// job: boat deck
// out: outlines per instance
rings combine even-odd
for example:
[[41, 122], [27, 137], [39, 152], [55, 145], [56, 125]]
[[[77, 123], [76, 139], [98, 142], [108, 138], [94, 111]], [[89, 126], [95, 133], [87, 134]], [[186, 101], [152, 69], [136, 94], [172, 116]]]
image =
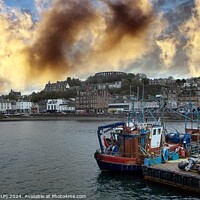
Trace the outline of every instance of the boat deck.
[[186, 161], [188, 159], [180, 159], [176, 160], [168, 161], [167, 163], [149, 166], [145, 166], [145, 165], [142, 166], [144, 178], [151, 181], [164, 184], [167, 185], [180, 188], [186, 190], [198, 193], [200, 193], [200, 174], [196, 171], [188, 171], [182, 170], [178, 168], [178, 163], [182, 161]]
[[189, 160], [187, 159], [180, 159], [176, 160], [172, 160], [167, 162], [166, 163], [152, 166], [149, 168], [158, 169], [170, 171], [181, 175], [188, 175], [196, 177], [197, 175], [200, 179], [200, 174], [196, 171], [192, 170], [194, 171], [188, 171], [182, 170], [178, 168], [178, 164], [179, 162]]

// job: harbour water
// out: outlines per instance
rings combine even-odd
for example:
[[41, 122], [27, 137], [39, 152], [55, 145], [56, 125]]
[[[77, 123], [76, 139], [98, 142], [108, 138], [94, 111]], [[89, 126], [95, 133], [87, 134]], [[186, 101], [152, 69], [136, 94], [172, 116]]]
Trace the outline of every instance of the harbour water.
[[[66, 121], [32, 121], [4, 122], [0, 123], [0, 199], [7, 198], [14, 199], [17, 194], [19, 198], [28, 199], [40, 199], [50, 197], [49, 199], [54, 199], [58, 198], [65, 199], [66, 195], [74, 195], [82, 199], [95, 199], [93, 200], [108, 199], [122, 200], [130, 199], [139, 200], [152, 199], [156, 200], [181, 199], [190, 199], [195, 200], [200, 198], [190, 193], [184, 193], [178, 190], [158, 185], [147, 183], [139, 176], [133, 176], [125, 174], [121, 174], [104, 173], [100, 171], [93, 156], [95, 150], [99, 147], [96, 134], [97, 126], [108, 123], [104, 121]], [[183, 130], [184, 125], [180, 123], [168, 123], [166, 128], [174, 130], [174, 128]]]

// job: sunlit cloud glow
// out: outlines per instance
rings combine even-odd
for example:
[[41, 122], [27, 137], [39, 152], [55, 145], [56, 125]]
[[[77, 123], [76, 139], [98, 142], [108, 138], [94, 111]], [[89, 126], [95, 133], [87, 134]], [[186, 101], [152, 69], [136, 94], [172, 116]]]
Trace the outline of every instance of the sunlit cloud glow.
[[[198, 55], [200, 39], [199, 35], [200, 29], [199, 23], [200, 19], [199, 15], [200, 5], [199, 1], [196, 2], [191, 18], [186, 21], [178, 28], [179, 34], [174, 33], [167, 34], [168, 22], [162, 12], [158, 11], [149, 0], [96, 0], [97, 4], [89, 0], [41, 0], [35, 0], [35, 8], [38, 17], [37, 20], [28, 12], [13, 7], [9, 7], [4, 4], [4, 1], [0, 0], [0, 88], [0, 92], [6, 92], [11, 89], [23, 91], [28, 91], [32, 88], [44, 89], [44, 84], [50, 80], [53, 81], [65, 79], [67, 76], [76, 75], [76, 77], [86, 77], [92, 73], [99, 71], [109, 70], [118, 70], [125, 71], [130, 64], [139, 60], [145, 60], [146, 55], [152, 55], [152, 59], [157, 52], [159, 71], [168, 69], [172, 70], [176, 67], [173, 62], [176, 58], [178, 45], [180, 44], [180, 35], [184, 35], [187, 43], [184, 49], [187, 55], [188, 68], [190, 72], [190, 76], [200, 76], [199, 68], [198, 64], [200, 60]], [[143, 72], [148, 74], [155, 66], [150, 65]], [[133, 65], [135, 70], [141, 68]]]

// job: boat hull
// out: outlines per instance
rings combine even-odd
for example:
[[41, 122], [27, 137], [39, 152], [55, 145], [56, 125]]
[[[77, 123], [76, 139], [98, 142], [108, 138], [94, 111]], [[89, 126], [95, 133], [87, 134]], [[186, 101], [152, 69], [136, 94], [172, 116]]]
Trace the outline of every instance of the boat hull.
[[131, 157], [130, 159], [128, 158], [118, 157], [101, 154], [97, 155], [99, 156], [95, 155], [95, 158], [100, 169], [100, 170], [104, 171], [119, 172], [125, 172], [138, 173], [142, 173], [142, 168], [141, 164], [136, 163], [136, 160], [133, 160]]
[[100, 170], [105, 171], [120, 172], [137, 172], [135, 173], [139, 172], [142, 173], [142, 169], [141, 165], [135, 164], [128, 165], [124, 164], [116, 163], [111, 163], [103, 161], [97, 161], [98, 167], [99, 165]]

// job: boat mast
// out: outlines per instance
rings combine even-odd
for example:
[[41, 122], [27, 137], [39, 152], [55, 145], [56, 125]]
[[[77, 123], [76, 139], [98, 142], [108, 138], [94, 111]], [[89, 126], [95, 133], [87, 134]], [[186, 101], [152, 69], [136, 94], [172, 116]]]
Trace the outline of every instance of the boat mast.
[[133, 99], [131, 93], [132, 95], [132, 91], [131, 87], [132, 87], [130, 82], [130, 97], [131, 107], [128, 118], [128, 126], [130, 126], [131, 121], [133, 118], [134, 104]]
[[165, 144], [163, 143], [165, 140], [166, 131], [164, 121], [164, 113], [166, 105], [165, 99], [164, 96], [164, 92], [162, 92], [162, 96], [161, 97], [159, 101], [158, 99], [160, 111], [161, 117], [161, 126], [163, 127], [162, 142], [162, 146]]
[[200, 157], [199, 152], [200, 148], [199, 150], [200, 135], [200, 115], [198, 113], [198, 109], [196, 110], [197, 114], [198, 128], [197, 138], [197, 142], [198, 156], [198, 161]]
[[197, 142], [198, 156], [198, 161], [200, 156], [199, 155], [199, 141], [200, 137], [199, 139], [200, 135], [199, 137], [200, 133], [200, 123], [198, 123], [198, 129], [197, 138]]
[[142, 83], [143, 84], [142, 93], [142, 118], [143, 124], [145, 122], [144, 115], [144, 79]]

